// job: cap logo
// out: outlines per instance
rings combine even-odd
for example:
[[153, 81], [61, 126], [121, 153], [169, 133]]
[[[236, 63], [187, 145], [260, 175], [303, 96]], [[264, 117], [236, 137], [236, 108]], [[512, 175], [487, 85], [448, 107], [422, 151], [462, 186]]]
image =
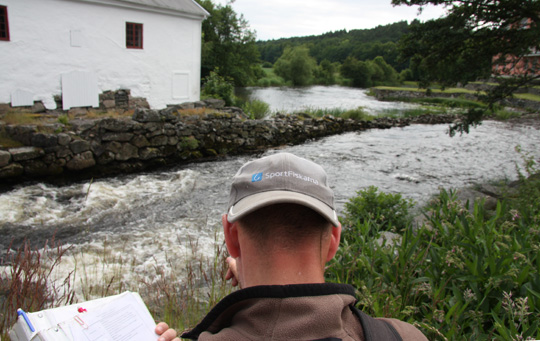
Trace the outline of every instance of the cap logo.
[[263, 173], [261, 172], [262, 173], [257, 173], [252, 176], [252, 182], [258, 182], [262, 181], [263, 177]]

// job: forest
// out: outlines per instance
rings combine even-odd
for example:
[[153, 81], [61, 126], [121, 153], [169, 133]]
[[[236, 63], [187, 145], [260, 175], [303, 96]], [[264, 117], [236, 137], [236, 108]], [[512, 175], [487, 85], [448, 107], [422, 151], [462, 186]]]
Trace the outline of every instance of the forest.
[[380, 26], [371, 29], [343, 30], [312, 36], [287, 38], [274, 40], [262, 41], [257, 41], [256, 45], [260, 53], [261, 61], [274, 64], [283, 53], [286, 47], [294, 47], [303, 45], [309, 48], [310, 55], [320, 64], [323, 60], [327, 60], [332, 63], [336, 62], [343, 63], [349, 57], [353, 57], [361, 61], [372, 60], [379, 56], [383, 57], [386, 62], [399, 72], [408, 67], [408, 63], [399, 61], [399, 55], [398, 42], [409, 30], [409, 25], [405, 20], [388, 25]]

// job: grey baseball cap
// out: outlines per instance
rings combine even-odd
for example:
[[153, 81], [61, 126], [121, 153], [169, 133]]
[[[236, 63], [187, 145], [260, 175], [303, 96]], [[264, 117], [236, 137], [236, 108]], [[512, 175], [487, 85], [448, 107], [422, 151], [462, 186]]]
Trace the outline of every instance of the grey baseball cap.
[[335, 211], [334, 194], [327, 184], [327, 175], [323, 168], [317, 164], [289, 153], [279, 153], [252, 161], [245, 164], [241, 167], [233, 179], [228, 205], [228, 220], [231, 224], [246, 215], [262, 207], [280, 203], [290, 203], [303, 205], [316, 211], [334, 226], [338, 226], [339, 222]]

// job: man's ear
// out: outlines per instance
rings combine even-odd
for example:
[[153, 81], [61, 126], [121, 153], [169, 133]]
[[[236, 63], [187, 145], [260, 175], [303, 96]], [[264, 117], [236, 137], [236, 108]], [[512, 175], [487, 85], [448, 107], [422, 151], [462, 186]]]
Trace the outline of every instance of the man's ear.
[[237, 223], [230, 223], [227, 218], [227, 214], [222, 214], [222, 221], [224, 232], [225, 240], [229, 254], [234, 258], [240, 257], [240, 248], [238, 240], [238, 230]]
[[341, 234], [342, 227], [340, 222], [338, 226], [334, 226], [332, 227], [330, 243], [326, 260], [326, 262], [329, 262], [335, 255], [339, 247]]

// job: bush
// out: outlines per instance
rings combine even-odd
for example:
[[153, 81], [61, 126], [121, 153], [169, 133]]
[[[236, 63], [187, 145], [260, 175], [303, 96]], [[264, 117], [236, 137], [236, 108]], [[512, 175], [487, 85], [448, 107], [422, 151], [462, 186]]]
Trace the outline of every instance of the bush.
[[409, 222], [395, 241], [385, 240], [382, 226], [374, 221], [370, 214], [366, 220], [364, 210], [372, 210], [366, 198], [374, 195], [375, 189], [370, 189], [347, 205], [347, 220], [357, 222], [344, 231], [341, 247], [328, 268], [327, 277], [329, 281], [352, 284], [357, 287], [360, 308], [375, 316], [397, 318], [414, 324], [431, 340], [522, 340], [540, 338], [540, 208], [540, 194], [534, 194], [540, 184], [529, 178], [522, 182], [519, 196], [526, 195], [529, 205], [522, 205], [526, 200], [499, 201], [495, 213], [490, 215], [485, 212], [483, 202], [475, 202], [473, 211], [467, 210], [468, 204], [456, 200], [454, 192], [441, 190], [439, 197], [426, 208], [426, 223], [416, 230]]
[[380, 230], [400, 230], [406, 228], [412, 220], [409, 210], [415, 206], [412, 200], [402, 198], [401, 194], [389, 194], [378, 191], [377, 187], [371, 186], [368, 188], [357, 192], [358, 196], [350, 199], [345, 206], [345, 215], [344, 222], [351, 225], [362, 224], [367, 222], [371, 222], [379, 226]]
[[244, 112], [248, 115], [250, 119], [261, 119], [267, 116], [270, 112], [270, 106], [266, 102], [259, 100], [250, 100], [252, 101], [248, 101], [241, 105], [242, 108]]
[[215, 71], [211, 71], [209, 76], [204, 79], [204, 84], [202, 90], [202, 97], [207, 98], [218, 98], [224, 100], [226, 105], [229, 106], [233, 105], [234, 101], [234, 87], [232, 81], [223, 77], [219, 75], [219, 70], [217, 67]]

